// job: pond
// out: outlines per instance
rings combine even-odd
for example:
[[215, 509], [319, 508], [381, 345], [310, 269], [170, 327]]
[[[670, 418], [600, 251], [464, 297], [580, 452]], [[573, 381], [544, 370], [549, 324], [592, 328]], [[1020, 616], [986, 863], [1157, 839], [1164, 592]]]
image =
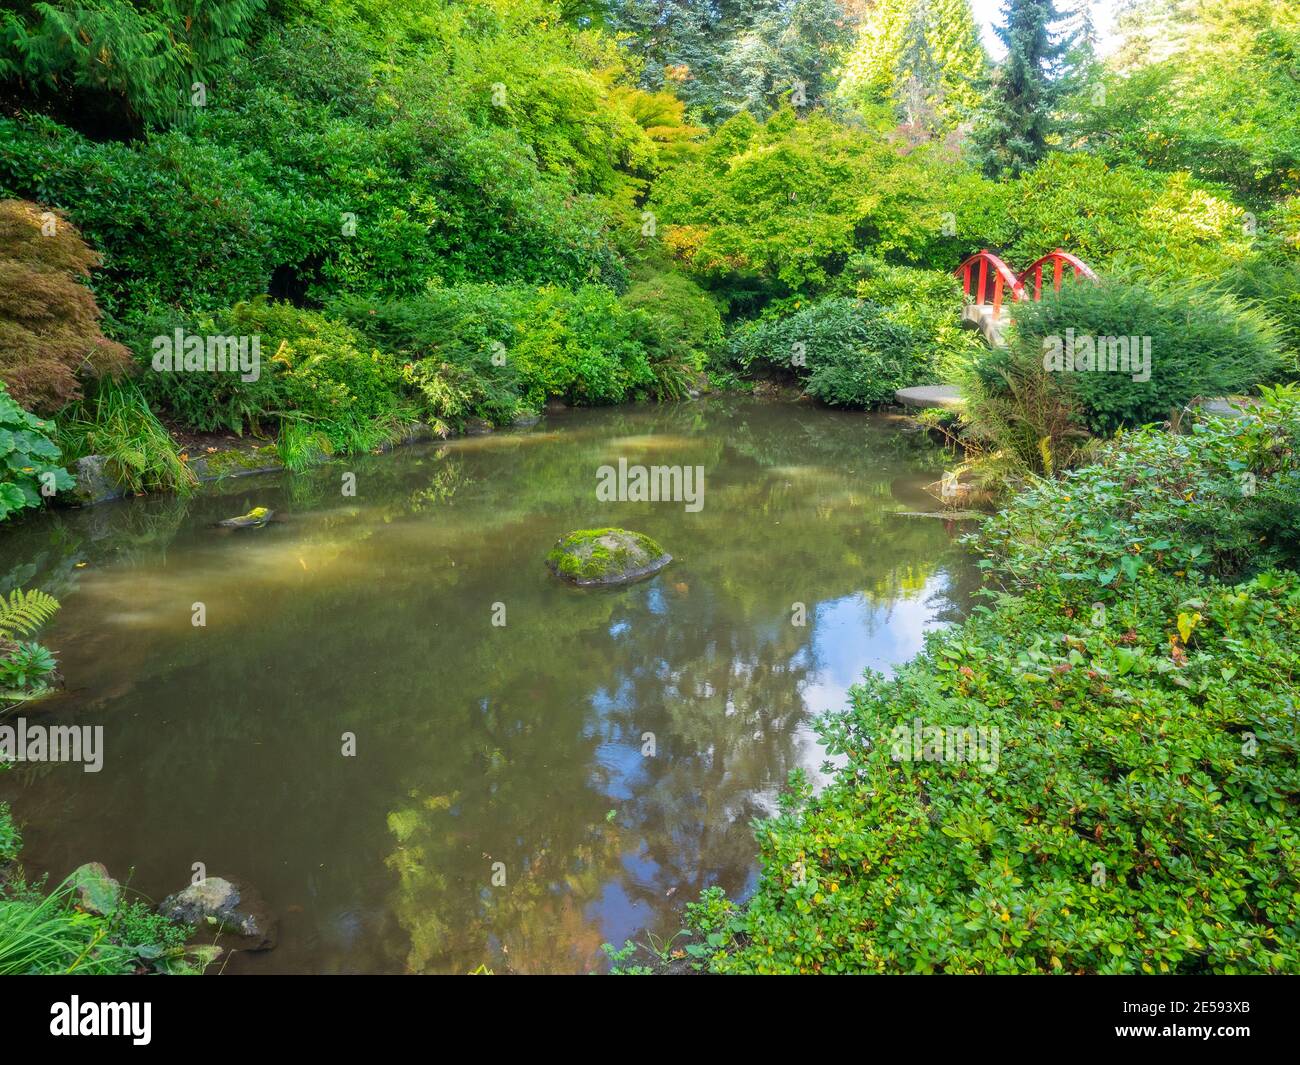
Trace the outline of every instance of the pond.
[[[0, 775], [0, 791], [25, 831], [24, 868], [55, 880], [93, 859], [154, 901], [187, 885], [196, 866], [255, 885], [281, 920], [275, 950], [230, 957], [227, 972], [583, 972], [603, 968], [602, 942], [676, 932], [684, 903], [713, 883], [741, 896], [757, 877], [751, 820], [769, 814], [790, 771], [801, 767], [816, 781], [827, 768], [811, 724], [819, 713], [840, 708], [864, 669], [887, 670], [917, 653], [927, 631], [957, 618], [977, 579], [951, 522], [903, 515], [936, 506], [922, 488], [940, 475], [944, 454], [901, 419], [744, 398], [716, 398], [675, 405], [559, 412], [531, 429], [429, 444], [334, 462], [307, 472], [230, 480], [187, 501], [157, 497], [37, 516], [0, 536], [2, 586], [39, 586], [60, 597], [64, 609], [40, 638], [58, 653], [67, 690], [19, 711], [30, 723], [103, 725], [103, 768], [25, 764]], [[573, 528], [623, 525], [657, 539], [675, 560], [652, 579], [618, 589], [580, 589], [560, 582], [544, 568], [546, 550]], [[597, 501], [599, 468], [627, 464], [703, 467], [703, 503]], [[214, 523], [257, 506], [273, 508], [278, 519], [262, 529], [223, 530]]]

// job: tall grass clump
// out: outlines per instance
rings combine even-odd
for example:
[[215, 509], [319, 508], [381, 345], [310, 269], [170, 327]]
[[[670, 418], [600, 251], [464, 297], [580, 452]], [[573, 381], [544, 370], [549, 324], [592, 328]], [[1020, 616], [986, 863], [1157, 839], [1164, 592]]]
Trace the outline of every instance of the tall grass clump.
[[14, 975], [57, 974], [113, 975], [131, 972], [135, 955], [131, 950], [110, 940], [108, 927], [102, 918], [74, 909], [74, 889], [70, 878], [44, 898], [21, 894], [13, 898], [0, 898], [0, 976]]
[[66, 408], [59, 416], [59, 439], [64, 453], [74, 459], [93, 454], [105, 457], [108, 473], [129, 491], [139, 493], [158, 489], [186, 494], [196, 486], [197, 479], [181, 457], [178, 446], [154, 413], [137, 384], [129, 379], [103, 380], [91, 396]]

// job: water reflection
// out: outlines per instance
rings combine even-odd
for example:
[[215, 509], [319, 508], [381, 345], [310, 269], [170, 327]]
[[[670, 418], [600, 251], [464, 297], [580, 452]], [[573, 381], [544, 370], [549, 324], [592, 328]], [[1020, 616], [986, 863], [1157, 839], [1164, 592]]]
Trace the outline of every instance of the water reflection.
[[[555, 415], [530, 432], [458, 441], [349, 460], [299, 476], [237, 481], [192, 501], [151, 500], [29, 520], [0, 541], [0, 574], [59, 594], [65, 609], [45, 641], [60, 650], [70, 692], [43, 705], [46, 718], [105, 725], [106, 768], [96, 776], [62, 765], [0, 776], [0, 791], [27, 825], [27, 866], [59, 876], [93, 858], [155, 899], [187, 882], [193, 862], [253, 881], [283, 918], [281, 945], [271, 953], [234, 958], [231, 970], [290, 971], [584, 971], [601, 965], [600, 944], [650, 928], [662, 936], [677, 930], [681, 903], [714, 882], [739, 893], [755, 875], [751, 819], [765, 815], [792, 768], [818, 773], [824, 757], [809, 727], [815, 713], [838, 707], [863, 670], [905, 661], [962, 600], [973, 574], [942, 522], [896, 516], [917, 506], [942, 457], [890, 420], [744, 400]], [[677, 560], [652, 581], [616, 591], [579, 591], [551, 580], [540, 558], [560, 534], [590, 524], [623, 524], [655, 536]], [[697, 514], [673, 504], [595, 502], [596, 468], [616, 457], [705, 467], [705, 507]], [[219, 533], [211, 523], [255, 505], [275, 508], [284, 520], [256, 532]], [[340, 495], [341, 473], [357, 474], [357, 497]], [[339, 755], [344, 732], [357, 735], [357, 758]], [[205, 603], [207, 627], [190, 625], [193, 603]], [[505, 604], [506, 626], [491, 624], [495, 603]], [[804, 604], [806, 625], [792, 625], [795, 604]]]

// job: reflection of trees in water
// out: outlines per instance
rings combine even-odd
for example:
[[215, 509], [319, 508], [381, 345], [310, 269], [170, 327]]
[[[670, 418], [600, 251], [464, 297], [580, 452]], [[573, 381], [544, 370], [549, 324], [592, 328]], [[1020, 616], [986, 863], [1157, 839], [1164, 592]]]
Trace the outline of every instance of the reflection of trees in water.
[[[581, 414], [564, 420], [555, 439], [467, 441], [411, 448], [396, 456], [363, 456], [292, 479], [227, 483], [216, 494], [51, 516], [21, 543], [23, 573], [62, 575], [66, 620], [79, 646], [64, 648], [67, 671], [96, 680], [81, 707], [150, 724], [114, 733], [114, 759], [95, 784], [34, 782], [65, 823], [93, 832], [106, 815], [136, 821], [136, 845], [166, 849], [168, 863], [229, 849], [231, 869], [255, 880], [309, 868], [324, 913], [369, 895], [385, 856], [394, 881], [389, 907], [401, 931], [370, 954], [415, 969], [466, 971], [486, 960], [526, 971], [573, 971], [598, 957], [602, 914], [644, 915], [671, 934], [680, 904], [710, 882], [740, 889], [755, 852], [747, 823], [801, 759], [802, 691], [812, 674], [817, 604], [857, 594], [878, 609], [920, 589], [952, 548], [943, 523], [895, 518], [914, 482], [933, 479], [935, 453], [866, 418], [729, 400]], [[584, 593], [550, 582], [539, 562], [554, 536], [601, 513], [593, 504], [595, 468], [623, 448], [631, 461], [706, 464], [709, 495], [699, 515], [656, 505], [622, 511], [679, 557], [657, 580], [615, 593]], [[209, 523], [260, 504], [282, 511], [286, 522], [240, 539], [213, 531]], [[166, 628], [126, 629], [108, 618], [133, 587], [146, 590], [144, 607], [176, 617]], [[336, 755], [341, 731], [357, 730], [366, 758], [349, 767]], [[209, 602], [209, 629], [199, 635], [187, 624], [191, 601]], [[161, 801], [176, 838], [148, 840]], [[492, 629], [488, 606], [506, 599], [510, 625]], [[339, 495], [340, 469], [357, 473], [357, 498]], [[655, 732], [658, 757], [641, 758], [641, 734]], [[492, 861], [506, 863], [507, 887], [491, 887]], [[809, 627], [791, 625], [792, 603], [807, 604]]]
[[[394, 908], [411, 935], [411, 968], [456, 971], [493, 958], [495, 943], [504, 944], [510, 965], [523, 971], [569, 970], [594, 963], [603, 932], [595, 915], [577, 918], [617, 883], [626, 899], [663, 911], [669, 888], [688, 891], [719, 876], [743, 877], [754, 852], [744, 824], [758, 811], [751, 798], [755, 787], [779, 782], [795, 764], [794, 731], [804, 714], [798, 691], [804, 670], [789, 665], [804, 637], [791, 626], [750, 629], [706, 613], [681, 626], [671, 615], [647, 614], [642, 600], [611, 619], [632, 622], [638, 635], [635, 645], [611, 635], [607, 624], [568, 634], [584, 653], [563, 655], [564, 682], [498, 675], [482, 687], [509, 694], [484, 699], [480, 713], [454, 730], [455, 754], [433, 774], [445, 778], [446, 793], [420, 786], [388, 819], [398, 845], [389, 862], [401, 877]], [[490, 880], [491, 862], [505, 862], [509, 887], [477, 889], [462, 877], [477, 852], [482, 885]], [[657, 756], [643, 759], [640, 750], [643, 732], [655, 733]], [[639, 873], [631, 873], [623, 860], [631, 855]]]
[[668, 625], [660, 669], [639, 671], [630, 678], [631, 694], [619, 725], [637, 737], [638, 721], [659, 719], [657, 756], [644, 762], [650, 782], [627, 813], [644, 843], [650, 872], [624, 881], [627, 894], [660, 911], [670, 890], [688, 900], [710, 883], [721, 881], [731, 890], [740, 889], [753, 857], [753, 845], [747, 825], [764, 810], [756, 797], [759, 792], [780, 786], [800, 761], [797, 730], [807, 717], [800, 693], [808, 669], [796, 663], [807, 632], [787, 624], [764, 626], [724, 626], [718, 638], [706, 643], [702, 633]]
[[[455, 650], [457, 660], [482, 663], [486, 696], [474, 722], [458, 730], [458, 759], [473, 767], [473, 784], [454, 790], [455, 810], [420, 786], [392, 817], [399, 846], [390, 860], [402, 877], [393, 907], [412, 935], [411, 968], [457, 972], [494, 959], [500, 944], [511, 967], [524, 971], [563, 971], [593, 963], [587, 947], [601, 938], [600, 917], [605, 905], [645, 907], [658, 934], [672, 934], [680, 904], [713, 882], [739, 891], [754, 857], [749, 821], [765, 812], [761, 795], [778, 787], [801, 761], [799, 728], [807, 719], [801, 692], [810, 675], [818, 602], [860, 595], [872, 620], [900, 596], [924, 590], [948, 541], [941, 526], [925, 522], [899, 523], [883, 511], [835, 510], [831, 518], [807, 522], [774, 566], [770, 528], [736, 519], [736, 514], [801, 512], [795, 492], [774, 510], [764, 508], [765, 484], [752, 480], [727, 487], [728, 499], [692, 525], [692, 556], [719, 561], [679, 567], [622, 598], [593, 596], [590, 602], [619, 604], [612, 614], [584, 620], [582, 605], [568, 618], [548, 618], [547, 648], [529, 649], [529, 662], [554, 663], [564, 682], [510, 674], [490, 664], [492, 636]], [[512, 887], [479, 892], [446, 873], [466, 850], [505, 835], [508, 842], [480, 856], [484, 883], [492, 860], [506, 861]], [[790, 624], [792, 601], [808, 603], [809, 626]], [[639, 749], [645, 732], [654, 732], [658, 755], [643, 759]], [[570, 790], [561, 802], [545, 790], [545, 780], [563, 781]], [[564, 743], [539, 748], [520, 736], [560, 736]], [[462, 775], [452, 766], [443, 766], [449, 795]], [[602, 823], [608, 808], [617, 810], [613, 826]], [[614, 636], [625, 624], [634, 642]], [[513, 871], [526, 866], [525, 883]]]

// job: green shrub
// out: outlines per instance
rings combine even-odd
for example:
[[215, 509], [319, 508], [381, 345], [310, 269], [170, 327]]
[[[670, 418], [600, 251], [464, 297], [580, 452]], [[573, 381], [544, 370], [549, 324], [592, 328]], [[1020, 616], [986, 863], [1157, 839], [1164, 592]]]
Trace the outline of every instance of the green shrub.
[[657, 392], [679, 398], [688, 385], [687, 374], [700, 371], [722, 350], [724, 341], [721, 317], [716, 303], [710, 295], [686, 277], [675, 273], [660, 273], [632, 285], [619, 301], [633, 316], [631, 327], [635, 336], [646, 349], [647, 357], [658, 381]]
[[972, 364], [986, 348], [976, 332], [961, 327], [959, 315], [955, 311], [961, 304], [961, 285], [950, 271], [893, 265], [871, 255], [859, 254], [849, 260], [839, 281], [839, 287], [861, 299], [885, 308], [889, 320], [912, 329], [918, 346], [934, 369], [938, 380], [951, 380], [956, 373]]
[[[575, 404], [606, 404], [656, 392], [657, 379], [637, 330], [644, 314], [625, 307], [609, 287], [591, 284], [572, 290], [556, 287], [464, 285], [446, 289], [435, 288], [420, 297], [391, 304], [351, 301], [338, 304], [337, 311], [375, 342], [417, 366], [422, 359], [434, 359], [434, 366], [415, 371], [421, 388], [437, 396], [446, 387], [464, 398], [449, 403], [466, 405], [477, 415], [499, 421], [517, 409], [539, 409], [548, 397], [558, 397]], [[466, 387], [463, 373], [472, 372], [481, 384], [481, 395]], [[507, 402], [511, 391], [517, 393], [519, 408]]]
[[842, 297], [828, 297], [801, 308], [789, 316], [748, 323], [733, 333], [730, 347], [731, 359], [745, 372], [760, 368], [796, 373], [808, 394], [832, 406], [864, 407], [892, 401], [896, 390], [925, 379], [931, 371], [927, 352], [913, 329], [893, 320], [884, 308], [869, 302]]
[[1085, 460], [1096, 441], [1083, 426], [1079, 402], [1058, 375], [1043, 373], [1037, 365], [1022, 366], [1020, 361], [996, 352], [990, 355], [982, 352], [971, 366], [957, 370], [956, 379], [966, 401], [958, 419], [959, 438], [969, 454], [968, 463], [978, 478], [998, 493], [1020, 486], [1025, 479], [1043, 475], [1052, 476]]
[[[224, 429], [239, 433], [291, 425], [293, 438], [287, 441], [289, 453], [305, 461], [308, 443], [329, 454], [369, 450], [401, 433], [415, 419], [416, 411], [401, 367], [394, 358], [375, 349], [365, 350], [363, 337], [351, 327], [322, 314], [259, 298], [213, 315], [181, 322], [160, 315], [143, 322], [134, 346], [142, 364], [141, 389], [154, 404], [170, 410], [185, 428], [201, 431]], [[150, 363], [154, 339], [171, 337], [178, 328], [184, 335], [239, 337], [257, 341], [260, 359], [253, 381], [233, 371], [155, 369]]]
[[0, 380], [0, 463], [0, 522], [25, 508], [38, 507], [49, 494], [74, 487], [74, 480], [63, 467], [60, 449], [53, 439], [54, 425], [22, 409], [9, 395], [6, 383]]
[[273, 373], [280, 415], [309, 423], [329, 440], [333, 450], [342, 453], [370, 449], [413, 420], [413, 405], [406, 399], [402, 372], [394, 357], [377, 350], [365, 350], [363, 338], [354, 330], [319, 313], [297, 309], [287, 304], [258, 300], [236, 305], [222, 322], [226, 333], [261, 337], [263, 372]]
[[[1018, 304], [1006, 349], [994, 349], [974, 364], [984, 388], [995, 394], [1009, 392], [1008, 378], [1049, 375], [1078, 402], [1082, 426], [1098, 434], [1164, 419], [1196, 397], [1215, 397], [1240, 392], [1275, 378], [1282, 366], [1275, 326], [1265, 313], [1222, 295], [1186, 286], [1158, 289], [1142, 284], [1105, 281], [1099, 284], [1065, 284], [1058, 294], [1045, 294], [1041, 302]], [[1103, 369], [1077, 369], [1085, 355]], [[1125, 369], [1124, 352], [1128, 353], [1129, 369]]]
[[389, 352], [404, 366], [405, 379], [420, 393], [425, 412], [443, 429], [460, 425], [467, 417], [481, 417], [496, 425], [506, 424], [522, 410], [521, 385], [518, 369], [508, 353], [519, 323], [527, 320], [532, 291], [521, 286], [465, 285], [432, 289], [423, 296], [390, 302], [342, 301], [332, 309], [376, 345]]
[[1300, 367], [1300, 261], [1277, 260], [1254, 255], [1237, 263], [1220, 276], [1215, 287], [1261, 308], [1271, 316], [1279, 327], [1280, 342], [1285, 356], [1284, 373], [1293, 378]]
[[247, 429], [258, 431], [284, 405], [277, 377], [273, 346], [259, 342], [261, 361], [256, 379], [244, 380], [245, 375], [236, 372], [180, 371], [171, 368], [155, 369], [153, 361], [158, 344], [170, 340], [172, 349], [178, 329], [183, 337], [238, 336], [237, 324], [228, 310], [212, 315], [191, 316], [169, 312], [156, 312], [139, 319], [128, 341], [140, 368], [137, 384], [151, 407], [169, 412], [182, 428], [202, 432], [226, 431], [241, 434]]
[[1034, 586], [1046, 573], [1088, 589], [1091, 596], [1108, 596], [1131, 586], [1144, 574], [1234, 576], [1271, 564], [1300, 563], [1300, 521], [1295, 504], [1300, 495], [1300, 394], [1292, 389], [1269, 390], [1255, 416], [1241, 419], [1207, 418], [1192, 425], [1188, 435], [1174, 435], [1154, 426], [1121, 436], [1100, 450], [1096, 464], [1036, 485], [983, 525], [978, 542], [986, 557], [982, 564], [1016, 587]]
[[4, 651], [0, 661], [0, 698], [11, 698], [15, 692], [23, 695], [40, 693], [46, 688], [57, 667], [57, 661], [49, 649], [33, 641], [19, 641]]
[[1001, 256], [1018, 271], [1057, 246], [1076, 254], [1100, 275], [1132, 272], [1135, 276], [1211, 280], [1252, 251], [1247, 214], [1223, 188], [1198, 182], [1185, 173], [1166, 174], [1129, 165], [1109, 166], [1098, 157], [1082, 152], [1054, 153], [1002, 192], [1008, 204], [1011, 239], [999, 245]]
[[435, 432], [442, 436], [461, 426], [470, 418], [481, 418], [496, 426], [507, 424], [524, 410], [517, 391], [502, 384], [499, 374], [495, 379], [482, 377], [466, 366], [424, 358], [403, 368], [406, 379], [420, 396], [423, 411]]
[[[1298, 787], [1293, 678], [1300, 663], [1300, 577], [1268, 574], [1237, 588], [1152, 578], [1104, 616], [1064, 606], [1055, 587], [1000, 601], [962, 626], [931, 638], [925, 653], [889, 681], [874, 675], [851, 693], [851, 708], [821, 726], [829, 751], [847, 762], [815, 800], [801, 789], [781, 816], [756, 825], [763, 869], [757, 892], [709, 962], [717, 972], [1064, 973], [1299, 973], [1300, 909], [1293, 797]], [[984, 760], [901, 760], [919, 723], [922, 728], [982, 729]]]
[[633, 333], [635, 317], [622, 306], [612, 290], [603, 286], [585, 285], [573, 291], [550, 287], [539, 289], [529, 312], [533, 320], [517, 323], [518, 332], [507, 356], [515, 360], [524, 386], [525, 401], [537, 407], [549, 397], [559, 397], [573, 403], [595, 405], [618, 402], [653, 392], [656, 381], [645, 349]]

